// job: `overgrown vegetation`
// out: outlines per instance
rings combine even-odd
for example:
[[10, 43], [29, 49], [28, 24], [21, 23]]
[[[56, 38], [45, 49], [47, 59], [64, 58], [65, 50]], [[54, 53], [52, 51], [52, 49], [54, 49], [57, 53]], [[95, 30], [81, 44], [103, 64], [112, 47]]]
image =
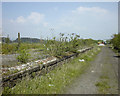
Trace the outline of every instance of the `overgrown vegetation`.
[[12, 54], [16, 53], [17, 49], [17, 44], [13, 43], [14, 44], [9, 44], [3, 43], [2, 46], [2, 54]]
[[114, 49], [118, 50], [119, 53], [120, 51], [120, 33], [118, 34], [114, 34], [113, 39], [111, 41], [112, 45], [113, 43]]
[[[2, 46], [2, 54], [13, 54], [17, 53], [18, 49], [17, 50], [18, 44], [16, 43], [12, 43], [6, 44], [8, 43], [3, 43]], [[33, 49], [42, 49], [40, 50], [44, 49], [43, 44], [37, 43], [21, 43], [20, 48], [19, 46], [19, 50], [23, 50], [26, 49], [24, 50]]]
[[97, 44], [97, 40], [87, 39], [80, 39], [80, 36], [74, 33], [66, 35], [67, 34], [64, 34], [60, 33], [60, 36], [59, 40], [56, 40], [56, 37], [52, 38], [54, 39], [44, 41], [43, 43], [22, 43], [21, 41], [21, 44], [19, 39], [18, 41], [20, 42], [16, 43], [12, 43], [8, 41], [12, 41], [8, 38], [6, 38], [4, 43], [2, 43], [2, 54], [13, 54], [17, 53], [18, 50], [22, 50], [26, 49], [24, 50], [33, 49], [40, 49], [53, 56], [55, 56], [59, 58], [61, 58], [71, 53], [76, 53], [78, 49], [80, 49], [84, 47], [91, 46], [93, 46], [93, 44]]
[[[75, 53], [79, 53], [79, 51], [77, 50], [83, 49], [87, 47], [92, 46], [95, 44], [96, 44], [96, 40], [88, 39], [80, 39], [80, 36], [74, 33], [66, 35], [61, 33], [60, 32], [60, 36], [59, 40], [54, 37], [53, 39], [49, 40], [47, 40], [43, 43], [22, 43], [20, 37], [20, 33], [18, 33], [18, 40], [17, 38], [18, 43], [12, 43], [8, 42], [11, 40], [8, 38], [6, 38], [4, 43], [2, 43], [2, 54], [12, 54], [17, 53], [16, 64], [15, 64], [12, 66], [19, 64], [23, 63], [27, 63], [29, 61], [34, 59], [31, 59], [34, 57], [30, 56], [30, 54], [34, 54], [34, 52], [32, 53], [29, 52], [33, 49], [37, 49], [38, 54], [39, 53], [39, 56], [38, 57], [45, 55], [48, 56], [54, 56], [58, 58], [62, 58], [66, 56], [70, 56], [68, 55]], [[6, 67], [10, 67], [12, 65], [10, 64], [10, 65]], [[37, 59], [39, 58], [35, 58], [34, 60]], [[42, 49], [42, 51], [43, 52], [38, 52], [41, 51]], [[37, 56], [36, 54], [35, 56]]]
[[[107, 74], [108, 73], [104, 73], [103, 71], [103, 73], [100, 77], [100, 81], [96, 82], [95, 86], [96, 85], [97, 88], [98, 86], [98, 92], [101, 94], [108, 94], [110, 90], [111, 86], [109, 84], [109, 79], [110, 79]], [[104, 69], [104, 71], [105, 71], [105, 70]]]
[[19, 51], [19, 55], [17, 57], [18, 62], [24, 63], [28, 63], [27, 62], [30, 56], [30, 54], [24, 49]]
[[96, 83], [96, 86], [99, 87], [99, 92], [102, 93], [106, 94], [109, 89], [111, 88], [106, 80], [102, 80], [102, 81]]
[[45, 47], [47, 53], [51, 55], [56, 57], [61, 58], [68, 55], [72, 53], [78, 53], [78, 49], [81, 49], [82, 47], [89, 46], [96, 43], [95, 40], [89, 39], [87, 39], [83, 40], [85, 39], [80, 39], [80, 36], [74, 33], [70, 34], [69, 33], [66, 37], [65, 34], [62, 34], [61, 32], [59, 40], [57, 41], [55, 37], [51, 40], [47, 40], [46, 44], [45, 45], [46, 49]]
[[[77, 57], [73, 59], [68, 63], [63, 64], [61, 67], [54, 68], [56, 69], [52, 71], [44, 76], [36, 76], [36, 77], [32, 79], [28, 77], [24, 79], [18, 84], [15, 87], [11, 88], [4, 88], [3, 94], [57, 94], [64, 93], [64, 91], [67, 85], [71, 83], [73, 80], [74, 79], [81, 74], [89, 67], [89, 63], [88, 62], [92, 60], [93, 60], [94, 56], [100, 51], [100, 48], [95, 48], [85, 53], [80, 55]], [[83, 59], [85, 60], [84, 62], [80, 62], [79, 59]]]

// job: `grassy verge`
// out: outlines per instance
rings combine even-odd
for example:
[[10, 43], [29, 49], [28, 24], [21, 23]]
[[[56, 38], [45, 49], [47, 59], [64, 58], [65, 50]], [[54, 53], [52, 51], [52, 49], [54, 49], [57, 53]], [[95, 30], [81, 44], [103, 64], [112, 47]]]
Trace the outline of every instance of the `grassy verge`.
[[117, 55], [115, 56], [120, 56], [120, 52], [119, 54], [118, 50], [114, 49], [114, 46], [110, 44], [106, 46], [108, 46], [108, 47], [112, 49], [112, 51]]
[[[3, 94], [59, 94], [64, 93], [64, 90], [68, 84], [70, 84], [76, 77], [80, 76], [80, 74], [84, 73], [84, 70], [85, 72], [86, 68], [88, 68], [90, 64], [89, 65], [89, 61], [93, 60], [96, 55], [100, 50], [101, 49], [97, 47], [83, 54], [81, 54], [77, 57], [71, 60], [71, 62], [64, 64], [60, 67], [57, 67], [49, 73], [44, 76], [36, 76], [36, 77], [32, 79], [28, 77], [20, 82], [20, 83], [15, 86], [16, 87], [10, 88], [4, 88]], [[78, 61], [81, 59], [83, 59], [86, 61], [82, 62]]]
[[101, 81], [100, 81], [95, 84], [98, 88], [99, 93], [104, 94], [110, 93], [109, 92], [110, 87], [111, 88], [109, 84], [108, 83], [109, 77], [105, 75], [106, 76], [101, 75], [100, 79], [101, 77]]

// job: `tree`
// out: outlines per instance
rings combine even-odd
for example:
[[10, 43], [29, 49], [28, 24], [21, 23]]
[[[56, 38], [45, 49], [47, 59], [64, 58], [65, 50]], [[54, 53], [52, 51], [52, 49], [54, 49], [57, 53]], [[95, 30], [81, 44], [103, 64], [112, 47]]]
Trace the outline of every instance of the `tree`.
[[114, 34], [113, 39], [111, 41], [112, 45], [113, 43], [114, 49], [117, 49], [120, 53], [120, 33], [118, 34]]
[[10, 43], [9, 34], [6, 39], [5, 37], [5, 43], [8, 44]]

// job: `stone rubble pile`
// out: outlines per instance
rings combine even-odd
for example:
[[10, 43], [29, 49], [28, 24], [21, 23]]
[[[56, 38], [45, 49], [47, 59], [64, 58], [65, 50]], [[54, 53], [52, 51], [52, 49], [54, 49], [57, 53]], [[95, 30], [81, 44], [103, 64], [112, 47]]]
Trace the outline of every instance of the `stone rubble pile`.
[[[35, 67], [39, 66], [41, 65], [39, 64], [44, 65], [57, 60], [57, 58], [52, 56], [50, 57], [48, 57], [44, 59], [37, 60], [33, 62], [29, 62], [26, 64], [21, 64], [17, 66], [12, 67], [0, 68], [2, 71], [2, 73], [4, 73], [16, 71], [19, 72], [17, 71], [21, 72], [20, 71], [28, 70]], [[85, 51], [91, 49], [89, 48], [85, 48], [77, 51], [79, 51], [81, 53]], [[79, 60], [80, 62], [84, 62], [84, 60]]]
[[22, 64], [18, 66], [11, 67], [7, 68], [1, 68], [2, 72], [3, 73], [7, 73], [8, 71], [12, 71], [16, 70], [19, 71], [24, 70], [28, 70], [33, 67], [38, 66], [41, 64], [46, 64], [57, 60], [57, 58], [52, 56], [53, 57], [50, 57], [43, 59], [38, 60], [33, 62], [29, 62], [26, 64]]

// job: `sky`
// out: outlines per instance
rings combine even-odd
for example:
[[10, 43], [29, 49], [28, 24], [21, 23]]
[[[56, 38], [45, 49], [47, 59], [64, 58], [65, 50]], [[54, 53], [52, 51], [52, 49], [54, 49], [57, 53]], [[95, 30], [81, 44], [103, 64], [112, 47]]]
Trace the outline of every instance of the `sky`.
[[0, 1], [0, 37], [2, 34], [2, 3]]
[[59, 38], [59, 34], [62, 33], [68, 34], [75, 33], [81, 36], [79, 37], [84, 39], [88, 38], [97, 39], [95, 40], [101, 39], [105, 40], [106, 39], [110, 39], [112, 35], [118, 33], [118, 3], [116, 2], [74, 2], [76, 3], [70, 2], [2, 2], [2, 32], [3, 36], [5, 36], [9, 35], [10, 39], [14, 40], [15, 39], [17, 38], [17, 33], [19, 32], [21, 33], [21, 37], [26, 37], [39, 38], [43, 39], [55, 37]]

